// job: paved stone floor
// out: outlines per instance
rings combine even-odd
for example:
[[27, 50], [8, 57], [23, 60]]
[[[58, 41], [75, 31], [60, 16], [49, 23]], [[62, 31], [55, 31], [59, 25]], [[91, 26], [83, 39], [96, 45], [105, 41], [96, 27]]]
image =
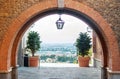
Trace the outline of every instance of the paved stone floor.
[[42, 67], [38, 68], [26, 67], [21, 67], [19, 68], [18, 69], [18, 79], [101, 79], [101, 73], [100, 69], [95, 68], [91, 67], [86, 68], [82, 67]]

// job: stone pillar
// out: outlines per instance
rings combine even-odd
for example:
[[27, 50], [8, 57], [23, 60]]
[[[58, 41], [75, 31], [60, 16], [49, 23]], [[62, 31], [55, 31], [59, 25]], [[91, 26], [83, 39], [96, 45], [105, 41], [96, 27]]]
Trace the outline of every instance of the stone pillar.
[[23, 51], [22, 46], [22, 42], [20, 42], [18, 52], [18, 57], [17, 62], [19, 63], [16, 63], [20, 66], [24, 66], [24, 62]]
[[12, 79], [18, 79], [18, 69], [17, 68], [13, 68], [11, 74]]
[[108, 69], [108, 79], [120, 79], [120, 71], [112, 71]]
[[101, 68], [101, 60], [94, 58], [93, 59], [93, 66], [96, 68]]
[[17, 68], [13, 68], [11, 72], [7, 73], [1, 73], [0, 75], [0, 79], [18, 79], [18, 72]]
[[0, 79], [13, 79], [11, 77], [11, 73], [1, 73], [0, 75]]
[[107, 74], [107, 68], [103, 67], [101, 67], [101, 79], [108, 79]]

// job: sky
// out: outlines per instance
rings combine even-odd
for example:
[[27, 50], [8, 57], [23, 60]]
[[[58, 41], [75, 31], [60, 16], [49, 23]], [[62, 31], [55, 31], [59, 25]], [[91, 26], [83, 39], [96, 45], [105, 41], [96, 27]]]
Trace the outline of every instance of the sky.
[[63, 19], [65, 23], [62, 30], [57, 29], [56, 24], [55, 24], [59, 17], [59, 15], [57, 14], [53, 14], [51, 15], [46, 16], [42, 18], [41, 18], [33, 24], [30, 26], [32, 26], [31, 30], [33, 31], [37, 31], [38, 32], [40, 36], [40, 41], [41, 39], [42, 43], [75, 43], [75, 42], [78, 37], [80, 32], [87, 32], [87, 29], [88, 25], [81, 20], [75, 17], [70, 15], [64, 14], [61, 15], [62, 21]]

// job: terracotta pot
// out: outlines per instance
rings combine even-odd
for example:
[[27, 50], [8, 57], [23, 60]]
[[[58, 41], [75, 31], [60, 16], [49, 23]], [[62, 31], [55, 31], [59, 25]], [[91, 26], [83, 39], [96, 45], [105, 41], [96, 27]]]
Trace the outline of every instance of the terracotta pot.
[[79, 68], [80, 67], [89, 67], [89, 65], [90, 57], [78, 57]]
[[38, 67], [39, 65], [39, 56], [35, 56], [33, 57], [29, 57], [29, 66], [32, 67]]

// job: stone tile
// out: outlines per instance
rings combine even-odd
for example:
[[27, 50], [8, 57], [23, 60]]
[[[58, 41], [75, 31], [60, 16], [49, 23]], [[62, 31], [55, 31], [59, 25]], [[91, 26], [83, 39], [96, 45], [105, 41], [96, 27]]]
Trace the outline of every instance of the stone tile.
[[90, 67], [88, 68], [81, 67], [83, 68], [75, 67], [40, 67], [40, 69], [38, 68], [24, 67], [20, 67], [22, 68], [18, 68], [18, 79], [101, 79], [100, 74], [101, 76], [101, 71], [99, 69]]

